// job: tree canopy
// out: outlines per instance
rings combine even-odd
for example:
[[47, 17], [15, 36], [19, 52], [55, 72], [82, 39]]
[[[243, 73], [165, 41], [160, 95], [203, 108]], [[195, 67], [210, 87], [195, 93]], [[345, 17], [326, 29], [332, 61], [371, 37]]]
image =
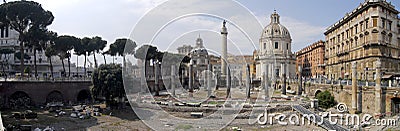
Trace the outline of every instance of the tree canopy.
[[112, 103], [115, 98], [121, 98], [125, 96], [125, 91], [123, 83], [122, 73], [122, 69], [121, 65], [117, 64], [106, 64], [108, 65], [102, 64], [104, 65], [100, 65], [100, 67], [95, 70], [92, 78], [93, 84], [92, 93], [95, 97], [96, 98], [105, 97], [108, 104]]
[[[24, 49], [24, 42], [29, 41], [37, 37], [30, 37], [29, 34], [32, 34], [31, 31], [36, 31], [46, 29], [48, 25], [52, 24], [54, 17], [50, 11], [44, 10], [40, 4], [36, 2], [32, 1], [27, 1], [24, 0], [20, 1], [15, 1], [4, 3], [0, 5], [0, 27], [10, 27], [19, 33], [20, 50], [19, 57], [25, 56]], [[21, 73], [24, 69], [24, 61], [21, 61]]]

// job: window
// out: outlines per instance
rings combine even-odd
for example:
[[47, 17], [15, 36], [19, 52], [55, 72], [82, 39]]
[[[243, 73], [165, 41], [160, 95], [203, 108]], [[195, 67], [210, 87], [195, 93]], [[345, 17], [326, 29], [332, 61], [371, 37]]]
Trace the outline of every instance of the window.
[[5, 30], [6, 32], [5, 33], [5, 37], [9, 37], [9, 27], [7, 25]]
[[373, 27], [377, 27], [377, 18], [373, 18]]
[[355, 25], [355, 34], [359, 33], [358, 32], [358, 25]]
[[5, 37], [4, 36], [4, 28], [1, 28], [1, 38]]
[[382, 28], [383, 28], [387, 27], [385, 26], [386, 22], [385, 19], [382, 19]]
[[266, 49], [266, 43], [263, 44], [264, 49]]
[[365, 28], [368, 29], [368, 28], [369, 24], [368, 26], [369, 22], [369, 19], [366, 19], [365, 22]]
[[392, 22], [389, 21], [388, 24], [388, 30], [391, 30], [392, 28]]
[[275, 42], [275, 49], [276, 49], [280, 48], [278, 46], [278, 42]]
[[288, 42], [286, 48], [287, 46], [287, 50], [289, 50], [289, 44]]

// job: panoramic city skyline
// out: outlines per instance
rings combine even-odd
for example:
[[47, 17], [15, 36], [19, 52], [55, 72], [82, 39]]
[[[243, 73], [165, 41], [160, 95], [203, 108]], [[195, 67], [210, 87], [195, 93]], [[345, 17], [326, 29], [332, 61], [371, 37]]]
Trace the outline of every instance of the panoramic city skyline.
[[[43, 8], [52, 12], [55, 17], [53, 24], [49, 26], [49, 29], [58, 32], [59, 35], [73, 35], [81, 38], [86, 37], [101, 36], [111, 44], [118, 38], [128, 37], [132, 29], [139, 20], [143, 16], [150, 10], [166, 1], [167, 0], [120, 0], [111, 2], [103, 0], [83, 0], [56, 1], [48, 0], [34, 0], [43, 5]], [[295, 52], [319, 40], [326, 40], [323, 34], [327, 28], [336, 22], [348, 12], [350, 12], [361, 3], [365, 0], [350, 1], [340, 0], [330, 0], [320, 1], [316, 0], [306, 1], [250, 1], [238, 0], [238, 2], [250, 10], [257, 18], [263, 27], [269, 24], [269, 20], [270, 14], [276, 10], [281, 16], [281, 23], [288, 28], [293, 40], [292, 45], [292, 52]], [[180, 21], [179, 25], [186, 25], [181, 28], [190, 28], [194, 23], [197, 27], [207, 27], [219, 32], [221, 20], [198, 18], [195, 17]], [[200, 32], [194, 32], [180, 38], [174, 38], [172, 39], [180, 39], [175, 43], [193, 45]], [[220, 40], [218, 35], [212, 36], [212, 33], [204, 32], [203, 37], [205, 45], [212, 43], [219, 44]], [[253, 49], [242, 49], [240, 52], [247, 55], [251, 55]], [[399, 1], [391, 0], [387, 0], [398, 8], [400, 5]], [[222, 7], [221, 10], [223, 10], [224, 5], [213, 5], [206, 8], [217, 8]], [[80, 57], [78, 65], [83, 66], [83, 57]], [[72, 57], [72, 62], [76, 64], [76, 57]], [[171, 48], [167, 50], [176, 52], [176, 48]], [[112, 57], [108, 57], [106, 61], [112, 61]], [[229, 39], [234, 39], [232, 35], [228, 35]], [[258, 41], [254, 43], [258, 48]], [[232, 30], [229, 25], [227, 30]], [[116, 61], [121, 62], [122, 58]], [[240, 41], [235, 43], [240, 45]], [[182, 29], [172, 29], [175, 30], [184, 30]], [[102, 59], [98, 62], [103, 63]], [[93, 62], [92, 58], [88, 58]], [[106, 46], [105, 50], [109, 49]], [[101, 57], [99, 54], [97, 57]]]

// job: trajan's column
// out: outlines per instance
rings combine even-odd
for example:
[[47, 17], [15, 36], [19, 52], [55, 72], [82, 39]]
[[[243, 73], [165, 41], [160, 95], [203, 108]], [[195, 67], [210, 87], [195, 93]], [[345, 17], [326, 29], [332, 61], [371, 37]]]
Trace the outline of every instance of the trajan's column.
[[227, 62], [226, 64], [227, 56], [227, 36], [228, 34], [226, 26], [226, 22], [224, 19], [222, 30], [221, 28], [222, 42], [222, 49], [221, 66], [221, 72], [222, 78], [226, 78], [227, 72], [226, 74], [227, 68]]

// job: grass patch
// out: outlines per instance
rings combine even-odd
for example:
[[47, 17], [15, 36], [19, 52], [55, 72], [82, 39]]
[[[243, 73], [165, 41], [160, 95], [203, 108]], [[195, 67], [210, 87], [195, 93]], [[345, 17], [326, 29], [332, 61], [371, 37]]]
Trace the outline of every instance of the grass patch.
[[193, 128], [193, 126], [191, 125], [179, 125], [174, 129], [177, 130], [189, 130]]

